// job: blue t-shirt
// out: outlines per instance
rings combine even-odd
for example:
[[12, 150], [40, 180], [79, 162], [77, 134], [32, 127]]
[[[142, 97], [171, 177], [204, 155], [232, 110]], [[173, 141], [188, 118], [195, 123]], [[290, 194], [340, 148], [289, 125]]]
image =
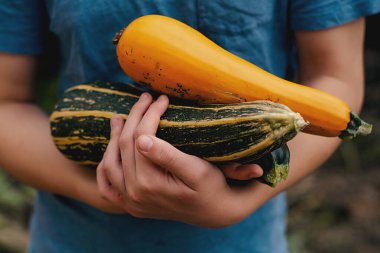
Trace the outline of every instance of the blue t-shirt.
[[[380, 0], [328, 0], [320, 1], [298, 0], [231, 0], [115, 0], [111, 1], [97, 0], [13, 0], [0, 2], [0, 51], [21, 54], [40, 54], [44, 48], [44, 35], [47, 29], [56, 34], [60, 41], [62, 58], [60, 76], [60, 93], [74, 84], [96, 81], [131, 81], [121, 70], [116, 59], [115, 47], [111, 42], [115, 33], [139, 16], [152, 13], [166, 15], [180, 20], [197, 29], [222, 47], [243, 58], [280, 77], [291, 78], [292, 68], [295, 58], [292, 36], [293, 31], [326, 29], [380, 11]], [[134, 218], [128, 215], [109, 215], [72, 199], [43, 192], [39, 192], [36, 200], [31, 229], [31, 241], [29, 247], [31, 253], [44, 253], [55, 252], [64, 253], [105, 252], [109, 253], [118, 252], [232, 252], [283, 253], [287, 252], [286, 236], [286, 202], [284, 194], [280, 194], [244, 220], [237, 224], [223, 229], [205, 229], [177, 222]]]

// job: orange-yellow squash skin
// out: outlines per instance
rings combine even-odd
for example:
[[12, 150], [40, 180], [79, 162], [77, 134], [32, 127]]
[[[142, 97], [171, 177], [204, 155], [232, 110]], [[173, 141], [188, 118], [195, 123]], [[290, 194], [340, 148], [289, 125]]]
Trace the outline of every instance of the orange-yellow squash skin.
[[134, 21], [117, 36], [116, 40], [117, 46], [116, 51], [119, 62], [124, 72], [136, 82], [145, 85], [154, 90], [162, 93], [187, 99], [197, 100], [201, 103], [234, 103], [243, 101], [268, 100], [286, 105], [294, 111], [298, 112], [311, 124], [303, 130], [309, 133], [325, 136], [339, 136], [347, 127], [350, 120], [350, 109], [341, 99], [322, 91], [282, 79], [231, 53], [222, 48], [194, 29], [174, 19], [158, 15], [148, 15], [139, 18]]

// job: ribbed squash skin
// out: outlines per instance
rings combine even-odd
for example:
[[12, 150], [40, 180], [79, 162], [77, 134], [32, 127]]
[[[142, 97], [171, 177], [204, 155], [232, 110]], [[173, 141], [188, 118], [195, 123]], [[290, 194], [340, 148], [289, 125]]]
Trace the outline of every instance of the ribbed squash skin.
[[[171, 104], [161, 119], [157, 132], [157, 136], [167, 141], [184, 152], [198, 156], [215, 163], [236, 162], [246, 163], [257, 159], [279, 147], [295, 136], [300, 129], [306, 125], [301, 116], [291, 111], [285, 106], [267, 101], [261, 101], [233, 104], [196, 105], [185, 101], [171, 99]], [[95, 166], [99, 163], [108, 144], [110, 132], [109, 121], [114, 112], [123, 115], [127, 118], [129, 111], [142, 92], [126, 84], [116, 83], [92, 83], [79, 85], [68, 90], [57, 104], [50, 118], [53, 139], [59, 150], [70, 159], [87, 166]]]
[[299, 112], [310, 125], [304, 129], [305, 132], [325, 136], [339, 136], [344, 133], [343, 137], [350, 138], [360, 135], [365, 135], [371, 133], [371, 128], [363, 122], [364, 127], [346, 131], [353, 116], [348, 106], [340, 99], [325, 92], [285, 80], [267, 72], [251, 63], [240, 58], [223, 49], [200, 33], [188, 26], [174, 19], [157, 15], [149, 15], [138, 18], [115, 38], [117, 57], [122, 68], [133, 80], [154, 90], [174, 96], [198, 101], [202, 103], [233, 103], [245, 101], [268, 100], [286, 105], [294, 111]]

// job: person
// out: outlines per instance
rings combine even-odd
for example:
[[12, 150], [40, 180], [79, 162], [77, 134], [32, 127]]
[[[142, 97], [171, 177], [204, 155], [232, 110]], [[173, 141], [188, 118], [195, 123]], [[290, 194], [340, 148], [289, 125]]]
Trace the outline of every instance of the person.
[[38, 189], [31, 225], [31, 238], [28, 252], [263, 252], [280, 253], [287, 252], [286, 231], [286, 199], [284, 191], [323, 164], [339, 145], [339, 139], [300, 134], [289, 143], [291, 151], [291, 170], [287, 180], [274, 189], [257, 182], [239, 188], [228, 186], [224, 177], [243, 179], [259, 177], [263, 170], [257, 165], [231, 164], [219, 169], [203, 160], [183, 153], [154, 136], [158, 120], [167, 107], [168, 99], [164, 96], [154, 102], [147, 93], [137, 102], [125, 123], [117, 115], [112, 118], [111, 140], [97, 172], [78, 166], [58, 152], [51, 139], [48, 118], [34, 103], [35, 97], [33, 85], [36, 66], [36, 56], [44, 51], [45, 35], [48, 30], [58, 36], [62, 56], [59, 87], [61, 92], [75, 84], [97, 81], [132, 81], [120, 70], [111, 41], [115, 33], [139, 16], [154, 13], [173, 17], [192, 26], [229, 51], [280, 77], [294, 79], [303, 84], [326, 91], [343, 99], [353, 111], [360, 112], [364, 92], [363, 55], [364, 17], [380, 11], [380, 0], [272, 1], [224, 0], [206, 1], [196, 0], [158, 1], [116, 0], [112, 1], [24, 0], [0, 2], [0, 119], [0, 165], [17, 179]]

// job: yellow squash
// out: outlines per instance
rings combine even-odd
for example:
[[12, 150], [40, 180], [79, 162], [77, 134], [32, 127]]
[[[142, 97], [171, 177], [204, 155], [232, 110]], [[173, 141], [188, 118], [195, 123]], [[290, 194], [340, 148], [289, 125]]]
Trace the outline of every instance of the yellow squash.
[[286, 105], [294, 111], [298, 112], [311, 124], [303, 130], [309, 133], [325, 136], [338, 136], [349, 139], [359, 135], [365, 135], [371, 133], [371, 126], [357, 117], [341, 99], [322, 91], [282, 79], [231, 53], [222, 48], [194, 29], [174, 19], [158, 15], [147, 15], [137, 19], [115, 37], [114, 42], [117, 46], [117, 57], [122, 68], [135, 82], [145, 85], [154, 90], [170, 95], [188, 99], [196, 100], [201, 103], [232, 103], [259, 100], [268, 100]]

